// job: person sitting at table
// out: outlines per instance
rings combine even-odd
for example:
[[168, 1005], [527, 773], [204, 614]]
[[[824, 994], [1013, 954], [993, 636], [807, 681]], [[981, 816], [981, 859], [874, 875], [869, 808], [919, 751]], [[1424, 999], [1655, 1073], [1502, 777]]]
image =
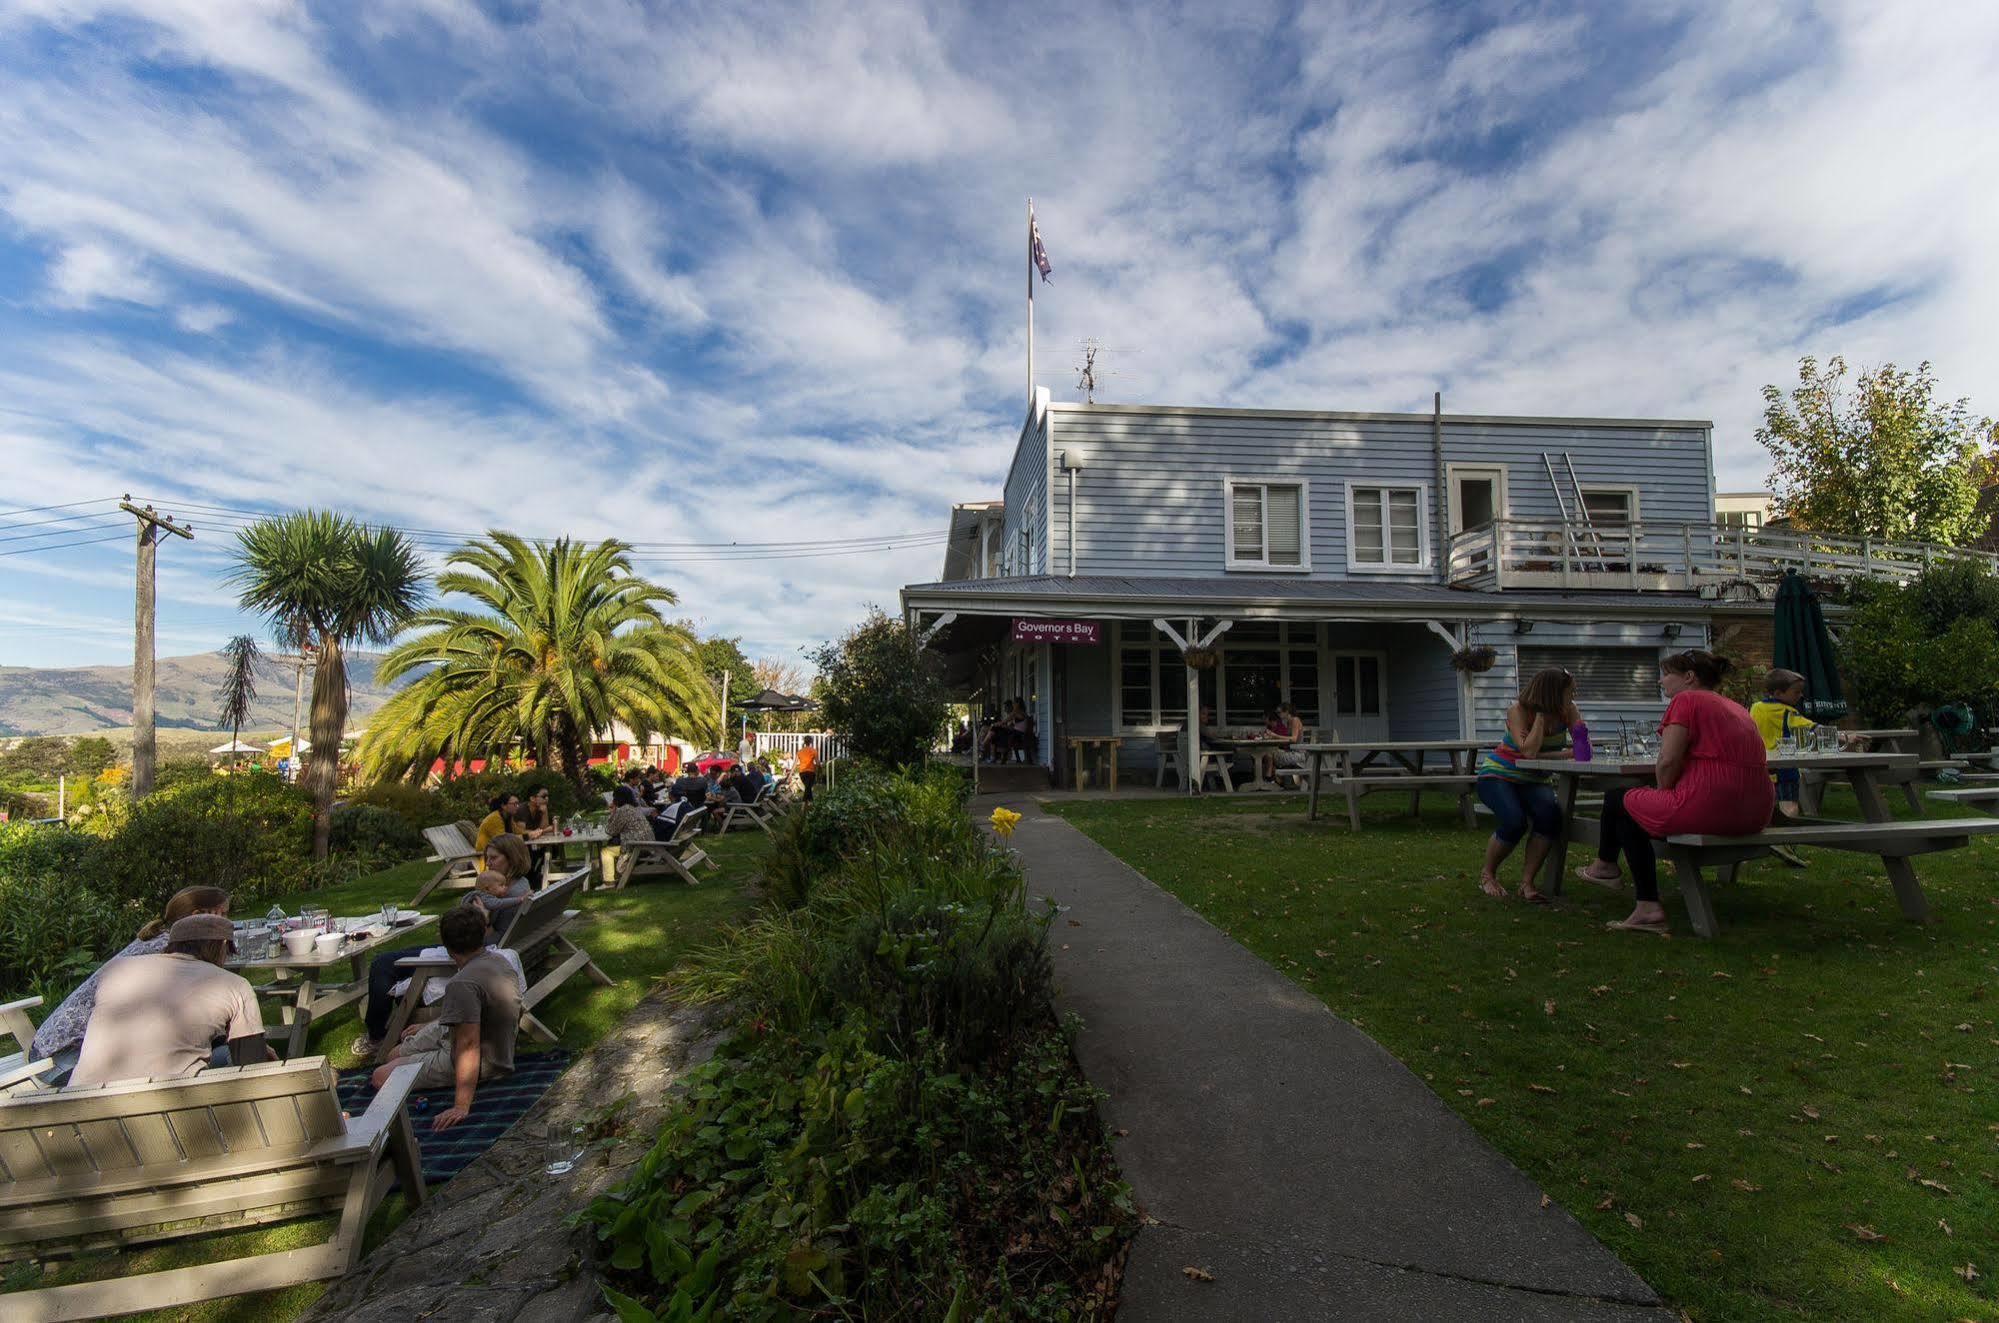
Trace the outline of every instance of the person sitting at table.
[[[59, 1084], [74, 1068], [103, 974], [111, 966], [108, 960], [72, 991], [38, 1027], [29, 1050], [29, 1058], [54, 1060], [55, 1069], [45, 1078]], [[180, 919], [195, 914], [229, 915], [230, 893], [220, 888], [206, 885], [183, 888], [171, 897], [160, 916], [148, 921], [112, 959], [160, 953], [166, 949], [169, 929]]]
[[527, 840], [536, 840], [558, 831], [550, 807], [550, 789], [544, 785], [531, 791], [524, 802], [516, 821], [516, 832]]
[[988, 762], [1005, 761], [1011, 748], [1014, 725], [1016, 700], [1007, 700], [1003, 705], [1001, 712], [987, 724], [981, 746], [981, 755]]
[[1504, 900], [1509, 894], [1496, 872], [1531, 828], [1533, 834], [1525, 854], [1520, 897], [1534, 904], [1549, 903], [1533, 882], [1550, 849], [1563, 838], [1564, 823], [1547, 774], [1519, 769], [1518, 759], [1554, 756], [1560, 751], [1565, 733], [1581, 719], [1574, 702], [1575, 680], [1566, 669], [1551, 668], [1538, 671], [1520, 691], [1505, 715], [1506, 732], [1499, 744], [1482, 754], [1477, 769], [1476, 794], [1495, 816], [1495, 827], [1486, 847], [1479, 885], [1484, 894]]
[[696, 805], [704, 803], [709, 789], [708, 778], [694, 765], [690, 763], [668, 788], [668, 801], [688, 801]]
[[453, 1087], [453, 1105], [437, 1115], [431, 1128], [442, 1131], [469, 1117], [478, 1084], [511, 1075], [523, 994], [514, 970], [500, 954], [486, 949], [487, 929], [477, 914], [461, 907], [445, 914], [440, 921], [440, 937], [456, 972], [445, 986], [437, 1020], [408, 1028], [386, 1061], [372, 1073], [371, 1084], [379, 1090], [397, 1066], [413, 1060], [423, 1064], [414, 1086], [419, 1091]]
[[254, 1064], [269, 1059], [257, 997], [247, 979], [223, 967], [233, 938], [233, 926], [222, 914], [197, 913], [178, 919], [168, 931], [162, 952], [115, 959], [105, 970], [68, 1088], [90, 1087], [120, 1080], [186, 1077], [213, 1066]]
[[649, 842], [654, 839], [650, 815], [641, 807], [637, 796], [631, 787], [622, 785], [613, 790], [613, 804], [606, 821], [606, 832], [612, 844]]
[[1745, 708], [1713, 691], [1731, 667], [1729, 660], [1698, 648], [1665, 657], [1660, 667], [1660, 687], [1669, 700], [1661, 725], [1654, 786], [1607, 791], [1600, 820], [1599, 859], [1579, 871], [1579, 876], [1598, 883], [1614, 883], [1621, 878], [1617, 861], [1620, 849], [1631, 870], [1636, 901], [1632, 914], [1608, 928], [1666, 935], [1670, 927], [1658, 893], [1654, 839], [1677, 834], [1754, 835], [1769, 824], [1775, 801], [1761, 734]]
[[[510, 833], [497, 836], [487, 844], [482, 860], [483, 867], [473, 892], [459, 908], [473, 908], [488, 925], [501, 925], [532, 889], [528, 878], [532, 854], [519, 836]], [[350, 1042], [350, 1052], [367, 1059], [378, 1052], [395, 1004], [391, 989], [408, 976], [396, 968], [398, 959], [420, 957], [426, 948], [420, 946], [375, 952], [368, 967], [368, 994], [363, 1033]], [[489, 874], [504, 879], [505, 886], [500, 895], [491, 894], [490, 884], [482, 885]]]
[[475, 853], [483, 854], [491, 840], [504, 833], [516, 833], [516, 823], [521, 811], [521, 799], [512, 792], [503, 792], [489, 799], [490, 812], [478, 825], [474, 842]]
[[[1279, 704], [1276, 710], [1281, 727], [1275, 732], [1294, 744], [1304, 739], [1305, 730], [1302, 720], [1291, 703], [1287, 701]], [[1272, 756], [1274, 769], [1299, 770], [1307, 765], [1306, 755], [1293, 748], [1275, 750]]]

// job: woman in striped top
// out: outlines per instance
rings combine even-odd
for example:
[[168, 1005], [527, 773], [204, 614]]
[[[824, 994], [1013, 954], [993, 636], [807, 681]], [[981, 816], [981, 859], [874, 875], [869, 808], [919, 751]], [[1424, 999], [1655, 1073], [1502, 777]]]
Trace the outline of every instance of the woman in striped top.
[[1482, 892], [1498, 899], [1509, 895], [1496, 872], [1531, 827], [1533, 835], [1525, 853], [1521, 899], [1545, 905], [1548, 899], [1533, 886], [1533, 879], [1564, 827], [1548, 775], [1518, 768], [1518, 759], [1553, 756], [1561, 751], [1566, 730], [1581, 720], [1574, 701], [1575, 678], [1564, 669], [1545, 669], [1532, 677], [1506, 712], [1506, 733], [1500, 744], [1480, 755], [1477, 790], [1480, 800], [1494, 813], [1496, 824], [1486, 850], [1480, 882]]

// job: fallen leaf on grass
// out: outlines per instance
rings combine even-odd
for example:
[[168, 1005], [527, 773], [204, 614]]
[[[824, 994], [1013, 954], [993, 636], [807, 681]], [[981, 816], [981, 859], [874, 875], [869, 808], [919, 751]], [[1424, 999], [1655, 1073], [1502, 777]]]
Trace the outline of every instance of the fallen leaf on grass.
[[1595, 1211], [1606, 1211], [1610, 1209], [1614, 1203], [1615, 1197], [1614, 1193], [1607, 1193], [1601, 1200], [1594, 1205]]
[[1977, 1281], [1982, 1275], [1972, 1263], [1967, 1263], [1954, 1269], [1955, 1273], [1968, 1284]]
[[1731, 1186], [1739, 1192], [1750, 1193], [1761, 1191], [1764, 1187], [1741, 1178], [1737, 1178], [1731, 1181]]
[[1687, 1069], [1693, 1063], [1684, 1061], [1670, 1061], [1669, 1064], [1672, 1068], [1682, 1070]]
[[1642, 1229], [1644, 1224], [1642, 1220], [1636, 1215], [1627, 1211], [1623, 1217], [1629, 1225], [1634, 1229]]
[[1543, 1010], [1546, 1015], [1553, 1016], [1556, 1012], [1557, 1003], [1551, 999], [1543, 1002]]
[[1214, 1276], [1208, 1271], [1202, 1268], [1194, 1266], [1186, 1266], [1181, 1269], [1184, 1276], [1195, 1282], [1214, 1282]]
[[1486, 1098], [1481, 1098], [1476, 1101], [1475, 1106], [1482, 1108], [1495, 1105], [1496, 1100], [1488, 1097]]
[[1704, 1143], [1697, 1141], [1688, 1141], [1685, 1146], [1689, 1150], [1700, 1150], [1706, 1147]]
[[1553, 1201], [1550, 1196], [1544, 1193], [1540, 1197], [1540, 1202], [1539, 1206], [1543, 1209], [1549, 1208]]
[[1846, 1229], [1850, 1230], [1859, 1240], [1869, 1243], [1885, 1242], [1888, 1237], [1878, 1232], [1870, 1226], [1861, 1224], [1846, 1224]]
[[1706, 1173], [1702, 1173], [1691, 1178], [1691, 1183], [1702, 1183], [1711, 1180], [1711, 1175]]
[[1530, 1083], [1526, 1086], [1532, 1092], [1551, 1095], [1556, 1093], [1556, 1090], [1548, 1086], [1537, 1083]]
[[1801, 1108], [1802, 1114], [1806, 1117], [1812, 1120], [1816, 1120], [1820, 1119], [1820, 1112], [1814, 1107], [1808, 1105]]
[[1954, 1233], [1947, 1220], [1939, 1219], [1937, 1224], [1946, 1236], [1952, 1236]]

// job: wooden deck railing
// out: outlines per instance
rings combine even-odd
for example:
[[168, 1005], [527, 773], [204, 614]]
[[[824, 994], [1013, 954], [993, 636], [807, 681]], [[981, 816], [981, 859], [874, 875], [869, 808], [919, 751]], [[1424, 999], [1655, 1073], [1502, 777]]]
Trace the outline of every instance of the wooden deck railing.
[[1999, 555], [1972, 549], [1785, 530], [1726, 527], [1709, 523], [1588, 524], [1560, 519], [1506, 519], [1452, 536], [1446, 563], [1450, 582], [1484, 588], [1582, 588], [1639, 591], [1687, 591], [1732, 580], [1766, 581], [1793, 569], [1811, 579], [1908, 579], [1930, 564], [1957, 559], [1975, 560], [1989, 569], [1999, 568]]

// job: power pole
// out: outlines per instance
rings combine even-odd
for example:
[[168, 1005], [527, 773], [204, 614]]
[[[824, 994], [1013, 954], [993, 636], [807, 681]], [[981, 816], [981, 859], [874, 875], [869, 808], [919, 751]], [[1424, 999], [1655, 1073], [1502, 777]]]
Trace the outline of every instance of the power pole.
[[136, 517], [138, 521], [135, 581], [135, 629], [133, 683], [133, 719], [134, 723], [132, 792], [135, 799], [149, 793], [153, 785], [156, 753], [155, 732], [155, 562], [157, 538], [162, 530], [188, 540], [193, 538], [192, 526], [182, 526], [155, 512], [151, 506], [141, 508], [132, 504], [128, 494], [120, 503], [120, 508]]

